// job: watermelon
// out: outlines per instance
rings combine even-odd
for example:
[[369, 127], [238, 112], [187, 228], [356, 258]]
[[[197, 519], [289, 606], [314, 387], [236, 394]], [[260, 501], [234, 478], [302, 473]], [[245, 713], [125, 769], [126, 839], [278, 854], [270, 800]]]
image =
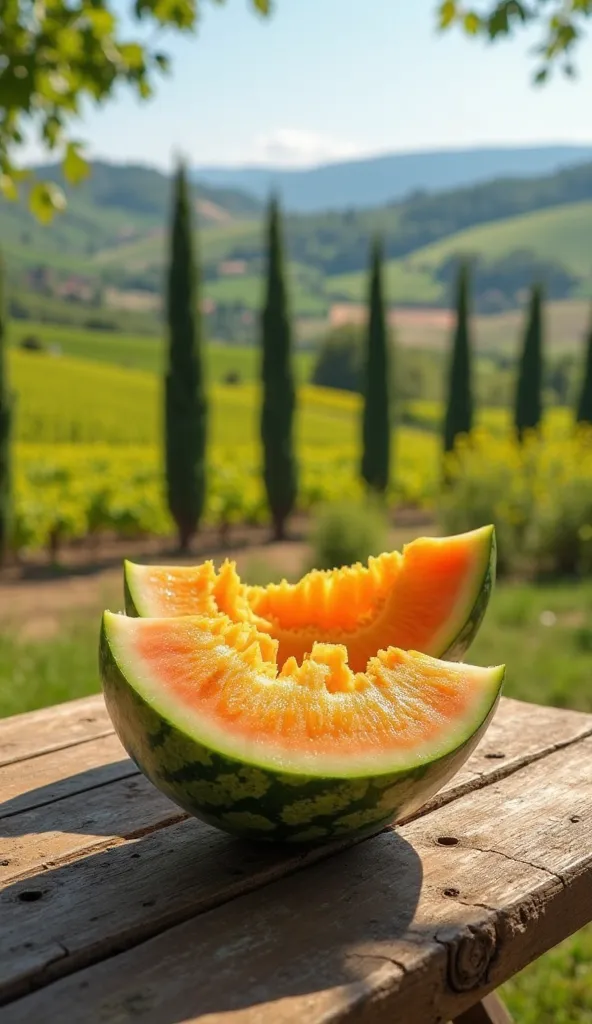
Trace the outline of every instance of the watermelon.
[[344, 644], [315, 642], [300, 661], [291, 655], [279, 662], [280, 642], [248, 621], [234, 621], [226, 614], [154, 618], [142, 618], [104, 612], [100, 643], [100, 671], [107, 706], [120, 740], [139, 768], [160, 790], [188, 812], [227, 832], [250, 839], [308, 845], [370, 834], [419, 808], [456, 772], [474, 748], [494, 714], [504, 675], [504, 667], [482, 668], [437, 660], [426, 654], [392, 648], [376, 651], [362, 671], [352, 670]]
[[401, 553], [393, 552], [369, 559], [368, 566], [354, 565], [328, 572], [313, 570], [295, 584], [283, 583], [251, 588], [240, 581], [234, 562], [225, 562], [218, 573], [210, 560], [196, 567], [140, 566], [127, 561], [124, 566], [125, 607], [129, 616], [160, 617], [224, 613], [234, 621], [251, 623], [261, 632], [278, 640], [278, 662], [281, 666], [290, 656], [300, 661], [316, 642], [341, 644], [347, 646], [349, 665], [354, 672], [365, 670], [369, 659], [381, 649], [392, 647], [417, 651], [448, 660], [460, 660], [467, 651], [481, 624], [494, 585], [496, 552], [494, 527], [489, 526], [468, 533], [447, 538], [420, 538], [407, 545]]

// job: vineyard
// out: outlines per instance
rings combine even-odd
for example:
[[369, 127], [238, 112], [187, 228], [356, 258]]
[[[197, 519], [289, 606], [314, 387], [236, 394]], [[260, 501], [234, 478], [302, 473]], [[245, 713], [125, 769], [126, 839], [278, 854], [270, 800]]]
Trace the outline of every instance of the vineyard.
[[[10, 361], [11, 378], [18, 396], [15, 456], [15, 547], [20, 551], [48, 546], [54, 551], [65, 541], [112, 532], [126, 537], [170, 533], [173, 529], [164, 498], [159, 440], [160, 384], [154, 374], [71, 359], [12, 351]], [[556, 550], [563, 561], [592, 560], [592, 445], [587, 434], [573, 435], [570, 413], [564, 409], [549, 410], [542, 439], [520, 448], [509, 440], [509, 414], [499, 409], [484, 409], [472, 446], [462, 448], [451, 470], [459, 479], [451, 494], [440, 499], [442, 472], [439, 426], [441, 412], [437, 402], [408, 403], [407, 412], [418, 426], [399, 425], [395, 430], [390, 505], [436, 508], [450, 530], [468, 529], [485, 521], [496, 521], [500, 538], [502, 565], [523, 549], [544, 560], [545, 552]], [[265, 523], [267, 512], [261, 479], [258, 431], [258, 385], [254, 381], [232, 385], [214, 383], [210, 389], [210, 426], [206, 522], [226, 532], [235, 522]], [[303, 512], [332, 499], [360, 499], [358, 434], [360, 398], [352, 394], [303, 384], [299, 391], [297, 440], [300, 469], [299, 507]]]
[[[49, 546], [55, 548], [59, 542], [110, 531], [129, 537], [152, 533], [169, 534], [173, 528], [165, 503], [158, 445], [65, 444], [46, 445], [25, 443], [16, 444], [16, 501], [15, 546], [20, 550]], [[208, 496], [204, 521], [225, 531], [235, 522], [261, 523], [268, 520], [257, 446], [249, 442], [231, 446], [213, 445], [208, 470]], [[355, 444], [328, 444], [322, 447], [308, 443], [299, 445], [300, 467], [299, 507], [303, 512], [329, 500], [358, 499], [362, 495]], [[396, 504], [430, 505], [437, 492], [437, 466], [435, 439], [429, 435], [403, 429], [398, 438], [396, 485], [389, 497]]]
[[[160, 382], [154, 374], [60, 357], [11, 352], [9, 373], [18, 396], [16, 426], [15, 467], [16, 516], [14, 539], [18, 550], [48, 546], [109, 530], [126, 536], [171, 532], [172, 524], [165, 506], [159, 444], [161, 404]], [[235, 521], [262, 522], [267, 514], [260, 474], [258, 427], [258, 386], [254, 381], [232, 385], [214, 383], [210, 389], [210, 427], [206, 521], [225, 529]], [[300, 389], [297, 437], [301, 466], [300, 507], [304, 511], [325, 500], [359, 496], [357, 437], [360, 400], [358, 396], [305, 385]], [[419, 504], [433, 500], [438, 479], [435, 440], [421, 431], [405, 428], [398, 433], [394, 459], [398, 468], [392, 501]]]

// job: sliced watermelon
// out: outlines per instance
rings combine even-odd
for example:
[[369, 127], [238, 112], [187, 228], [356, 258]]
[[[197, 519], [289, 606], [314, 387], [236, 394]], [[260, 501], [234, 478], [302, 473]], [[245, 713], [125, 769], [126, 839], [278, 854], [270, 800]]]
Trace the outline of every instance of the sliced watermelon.
[[157, 787], [187, 811], [225, 831], [252, 838], [298, 843], [323, 842], [338, 836], [367, 834], [417, 809], [457, 771], [479, 740], [494, 713], [504, 677], [504, 668], [480, 668], [438, 661], [426, 655], [390, 648], [369, 659], [365, 672], [352, 672], [344, 646], [316, 642], [300, 665], [292, 656], [277, 667], [278, 642], [249, 623], [234, 623], [225, 615], [155, 619], [132, 618], [105, 612], [100, 645], [101, 675], [107, 706], [120, 739], [138, 766]]
[[486, 610], [495, 579], [496, 544], [493, 525], [472, 532], [448, 538], [420, 538], [407, 545], [402, 552], [389, 553], [370, 559], [367, 567], [356, 565], [329, 572], [311, 571], [298, 584], [279, 583], [264, 588], [242, 585], [233, 563], [225, 563], [218, 574], [210, 561], [196, 567], [139, 566], [126, 561], [124, 571], [127, 614], [154, 617], [225, 613], [234, 620], [250, 622], [279, 641], [279, 664], [294, 655], [299, 661], [315, 642], [342, 643], [348, 647], [350, 668], [363, 672], [370, 657], [383, 647], [396, 646], [454, 660], [461, 659], [475, 637]]

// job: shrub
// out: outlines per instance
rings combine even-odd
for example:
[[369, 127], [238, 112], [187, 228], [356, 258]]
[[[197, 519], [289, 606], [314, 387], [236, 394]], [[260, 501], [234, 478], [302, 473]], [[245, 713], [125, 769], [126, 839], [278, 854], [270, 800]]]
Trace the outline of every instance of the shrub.
[[24, 350], [34, 352], [39, 352], [43, 351], [45, 347], [43, 343], [36, 335], [30, 334], [23, 337], [19, 344], [19, 347]]
[[443, 494], [440, 506], [442, 524], [446, 532], [453, 533], [476, 528], [490, 522], [495, 524], [498, 538], [500, 571], [528, 569], [560, 575], [592, 572], [592, 429], [581, 429], [570, 437], [558, 438], [530, 435], [521, 446], [513, 440], [497, 438], [482, 431], [476, 431], [458, 446], [447, 464], [451, 483]]
[[323, 341], [313, 373], [312, 382], [317, 385], [355, 392], [361, 391], [362, 373], [362, 332], [357, 325], [345, 324], [330, 331]]
[[336, 503], [321, 508], [316, 517], [311, 538], [313, 553], [313, 567], [320, 569], [331, 569], [359, 562], [366, 562], [370, 556], [380, 554], [387, 546], [387, 518], [383, 507], [377, 502], [368, 501], [364, 503]]

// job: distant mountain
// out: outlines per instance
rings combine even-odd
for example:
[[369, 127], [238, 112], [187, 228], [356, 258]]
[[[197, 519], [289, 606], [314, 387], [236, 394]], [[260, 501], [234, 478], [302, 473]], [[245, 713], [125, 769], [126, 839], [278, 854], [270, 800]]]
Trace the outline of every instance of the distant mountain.
[[[118, 164], [102, 161], [94, 161], [91, 166], [92, 172], [87, 180], [73, 188], [66, 187], [66, 191], [79, 203], [89, 204], [96, 208], [123, 209], [129, 214], [134, 214], [162, 219], [168, 212], [170, 189], [170, 177], [155, 169], [144, 165]], [[261, 205], [257, 199], [232, 186], [209, 186], [204, 183], [197, 191], [196, 195], [204, 207], [202, 215], [206, 221], [218, 222], [221, 218], [215, 207], [233, 217], [248, 217], [260, 213]], [[38, 166], [33, 169], [37, 178], [53, 180], [65, 188], [60, 166], [54, 164]]]
[[[41, 225], [28, 210], [25, 194], [19, 203], [0, 200], [0, 244], [12, 279], [24, 270], [41, 264], [49, 266], [60, 275], [75, 274], [95, 276], [99, 273], [99, 255], [133, 243], [143, 242], [155, 236], [163, 238], [169, 214], [171, 186], [171, 178], [155, 169], [143, 166], [114, 164], [98, 161], [92, 163], [90, 177], [76, 187], [64, 186], [61, 170], [57, 164], [33, 168], [36, 179], [57, 181], [65, 189], [68, 199], [67, 211], [56, 216], [50, 226]], [[237, 190], [203, 186], [194, 186], [195, 205], [201, 227], [229, 230], [234, 224], [260, 218], [262, 210], [258, 200]], [[133, 271], [132, 278], [140, 287], [143, 282], [135, 273], [135, 267], [123, 266], [124, 272]], [[152, 284], [161, 279], [159, 271], [152, 274]]]
[[405, 198], [417, 191], [433, 192], [471, 185], [504, 177], [531, 177], [552, 173], [564, 167], [592, 160], [592, 145], [551, 145], [536, 147], [507, 147], [392, 154], [324, 165], [308, 169], [288, 169], [268, 167], [199, 167], [194, 170], [194, 179], [207, 185], [244, 191], [263, 201], [272, 189], [279, 191], [287, 209], [293, 212], [318, 212], [323, 210], [373, 207]]

